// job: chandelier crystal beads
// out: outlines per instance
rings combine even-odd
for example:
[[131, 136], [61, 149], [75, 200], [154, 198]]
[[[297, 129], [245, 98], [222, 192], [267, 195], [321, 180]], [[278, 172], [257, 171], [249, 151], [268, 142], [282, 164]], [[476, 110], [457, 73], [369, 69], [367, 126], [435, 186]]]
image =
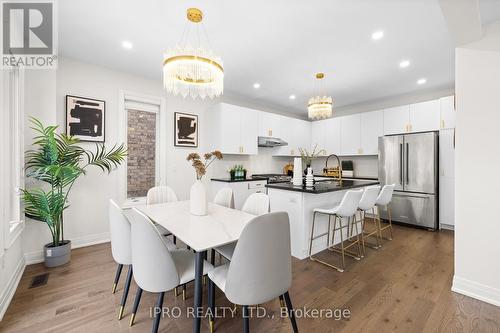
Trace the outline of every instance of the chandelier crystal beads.
[[324, 73], [317, 73], [316, 76], [317, 85], [317, 89], [318, 95], [310, 98], [308, 104], [308, 115], [309, 119], [314, 120], [319, 120], [328, 118], [332, 117], [333, 113], [333, 101], [332, 97], [324, 95], [324, 90], [321, 86], [322, 80], [324, 77]]
[[[188, 20], [196, 25], [196, 35], [194, 39], [195, 43], [191, 45], [189, 37], [189, 29], [187, 29], [179, 44], [166, 52], [163, 62], [163, 66], [164, 86], [167, 92], [185, 97], [190, 96], [194, 99], [198, 97], [203, 99], [207, 97], [212, 98], [222, 95], [223, 91], [224, 70], [221, 58], [217, 56], [207, 47], [201, 44], [200, 32], [198, 26], [202, 22], [203, 14], [198, 8], [190, 8], [186, 11]], [[208, 45], [208, 36], [206, 39]]]

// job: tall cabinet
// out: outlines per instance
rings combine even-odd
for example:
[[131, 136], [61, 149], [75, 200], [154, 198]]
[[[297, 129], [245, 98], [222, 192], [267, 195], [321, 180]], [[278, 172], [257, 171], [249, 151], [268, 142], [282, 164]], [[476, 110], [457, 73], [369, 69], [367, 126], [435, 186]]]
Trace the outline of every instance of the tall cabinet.
[[218, 149], [225, 154], [233, 154], [252, 155], [258, 153], [257, 140], [259, 124], [258, 112], [252, 109], [224, 103], [219, 103], [210, 110], [208, 112], [209, 134], [210, 149]]

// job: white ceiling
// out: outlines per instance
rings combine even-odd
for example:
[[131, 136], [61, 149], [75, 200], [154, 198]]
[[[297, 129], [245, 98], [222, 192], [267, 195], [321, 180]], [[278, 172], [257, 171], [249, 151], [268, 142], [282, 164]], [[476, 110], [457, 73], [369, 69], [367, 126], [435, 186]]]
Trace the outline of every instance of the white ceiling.
[[[314, 92], [314, 73], [321, 71], [326, 73], [327, 91], [335, 98], [337, 107], [359, 103], [422, 90], [429, 90], [454, 86], [454, 49], [437, 0], [314, 0], [302, 1], [280, 0], [212, 0], [208, 1], [150, 0], [135, 1], [127, 0], [65, 0], [59, 2], [59, 46], [61, 55], [160, 80], [163, 51], [179, 42], [186, 23], [185, 12], [188, 7], [197, 6], [204, 11], [204, 24], [210, 38], [212, 49], [223, 58], [225, 71], [225, 93], [250, 99], [294, 113], [305, 115], [307, 100]], [[495, 20], [495, 15], [489, 6], [496, 8], [497, 0], [481, 0], [492, 4], [486, 4], [487, 20]], [[372, 32], [382, 29], [386, 35], [378, 42], [371, 41]], [[403, 59], [409, 59], [412, 66], [402, 71], [397, 64]], [[131, 41], [134, 46], [132, 50], [124, 50], [121, 45], [123, 40]], [[427, 84], [419, 87], [415, 82], [422, 77], [427, 78]], [[255, 90], [252, 86], [254, 82], [259, 82], [262, 88]], [[293, 102], [287, 97], [293, 93], [298, 97]]]

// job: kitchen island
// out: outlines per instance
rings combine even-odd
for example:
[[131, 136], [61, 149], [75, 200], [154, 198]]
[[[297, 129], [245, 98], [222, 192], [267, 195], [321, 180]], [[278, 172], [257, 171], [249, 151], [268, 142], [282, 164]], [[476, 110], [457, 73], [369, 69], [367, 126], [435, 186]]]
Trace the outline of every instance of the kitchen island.
[[[379, 184], [378, 180], [343, 180], [341, 181], [326, 181], [316, 182], [315, 187], [295, 186], [291, 183], [284, 183], [270, 184], [266, 185], [270, 199], [271, 212], [284, 211], [288, 213], [290, 219], [291, 241], [291, 247], [292, 255], [299, 259], [304, 259], [308, 257], [309, 253], [309, 242], [311, 234], [311, 228], [314, 208], [332, 208], [341, 201], [347, 190], [358, 189]], [[315, 235], [326, 232], [328, 224], [328, 218], [326, 215], [318, 214], [316, 220]], [[313, 254], [321, 251], [327, 249], [326, 237], [314, 241], [312, 249]], [[336, 233], [335, 240], [340, 240], [340, 235]]]

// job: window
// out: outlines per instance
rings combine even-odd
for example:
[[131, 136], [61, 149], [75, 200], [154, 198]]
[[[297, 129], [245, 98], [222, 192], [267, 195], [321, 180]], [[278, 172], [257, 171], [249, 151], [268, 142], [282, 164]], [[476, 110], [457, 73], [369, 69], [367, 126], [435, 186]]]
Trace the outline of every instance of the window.
[[128, 149], [127, 166], [127, 197], [141, 197], [146, 196], [148, 190], [156, 185], [156, 141], [157, 113], [145, 111], [133, 110], [127, 110], [127, 145]]
[[24, 79], [23, 72], [17, 68], [7, 71], [3, 71], [2, 84], [3, 115], [2, 141], [3, 145], [4, 159], [1, 170], [2, 190], [1, 198], [2, 204], [2, 222], [3, 244], [5, 248], [9, 247], [21, 232], [24, 225], [23, 222], [22, 206], [20, 194], [20, 188], [24, 187], [24, 135], [23, 131], [24, 125]]
[[146, 97], [128, 93], [124, 93], [123, 96], [124, 105], [123, 110], [126, 115], [126, 136], [125, 140], [127, 144], [126, 189], [126, 195], [127, 199], [145, 197], [149, 189], [161, 183], [161, 164], [162, 156], [165, 149], [159, 149], [162, 145], [160, 135], [161, 119], [160, 115], [163, 108], [163, 100], [159, 98]]

